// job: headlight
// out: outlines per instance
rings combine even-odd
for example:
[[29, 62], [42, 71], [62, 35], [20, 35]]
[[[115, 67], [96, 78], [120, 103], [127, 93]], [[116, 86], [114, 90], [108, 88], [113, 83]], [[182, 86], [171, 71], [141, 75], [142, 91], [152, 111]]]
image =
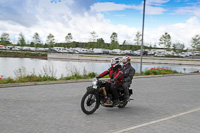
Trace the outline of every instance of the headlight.
[[92, 81], [93, 88], [97, 88], [97, 80], [98, 82], [97, 78], [93, 78]]

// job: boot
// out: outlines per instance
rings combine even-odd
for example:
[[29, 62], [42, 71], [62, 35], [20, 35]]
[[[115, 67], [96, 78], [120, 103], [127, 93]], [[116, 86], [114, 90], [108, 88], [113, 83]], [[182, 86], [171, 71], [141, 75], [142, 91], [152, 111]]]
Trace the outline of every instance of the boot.
[[108, 100], [103, 104], [106, 105], [113, 105], [112, 101], [111, 101], [109, 97]]

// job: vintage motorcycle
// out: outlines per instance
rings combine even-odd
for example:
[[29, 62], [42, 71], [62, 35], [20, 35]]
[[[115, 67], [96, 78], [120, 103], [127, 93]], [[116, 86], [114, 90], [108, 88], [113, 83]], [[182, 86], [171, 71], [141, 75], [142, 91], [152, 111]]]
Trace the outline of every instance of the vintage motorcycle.
[[[81, 100], [81, 108], [84, 113], [88, 115], [94, 113], [99, 107], [101, 105], [105, 107], [114, 107], [116, 106], [113, 106], [112, 95], [110, 91], [106, 89], [105, 84], [110, 84], [110, 82], [109, 81], [101, 80], [96, 79], [98, 78], [93, 78], [92, 81], [92, 86], [90, 86], [86, 88], [87, 90], [85, 94], [83, 96]], [[124, 97], [124, 89], [121, 87], [120, 86], [117, 90], [119, 95], [120, 104], [116, 107], [121, 108], [124, 108], [127, 104], [130, 101], [125, 100]], [[129, 94], [131, 97], [132, 93], [132, 89], [129, 89]], [[131, 98], [130, 100], [132, 100]]]

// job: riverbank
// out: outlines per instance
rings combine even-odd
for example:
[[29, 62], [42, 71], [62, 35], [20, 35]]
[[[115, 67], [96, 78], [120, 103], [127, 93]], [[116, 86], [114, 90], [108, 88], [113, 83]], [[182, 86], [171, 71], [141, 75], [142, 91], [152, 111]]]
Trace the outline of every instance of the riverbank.
[[[49, 53], [48, 55], [48, 59], [68, 60], [72, 60], [89, 61], [97, 61], [110, 62], [111, 58], [115, 56], [113, 55], [93, 55], [79, 54], [75, 54], [57, 53]], [[189, 65], [200, 66], [200, 59], [195, 59], [177, 58], [170, 58], [152, 57], [143, 57], [143, 63], [154, 64], [164, 64], [181, 65]], [[140, 63], [140, 57], [138, 56], [131, 56], [131, 63]], [[116, 55], [117, 56], [121, 58], [124, 56]]]
[[35, 52], [30, 52], [18, 51], [20, 52], [16, 51], [12, 52], [14, 51], [0, 51], [0, 57], [11, 57], [26, 58], [34, 58], [43, 59], [47, 59], [47, 53]]
[[[37, 52], [33, 52], [27, 51], [29, 52], [21, 51], [11, 51], [1, 50], [0, 53], [0, 57], [11, 57], [26, 58], [30, 58], [47, 59], [51, 59], [66, 60], [70, 60], [89, 61], [97, 61], [106, 62], [110, 62], [110, 59], [116, 56], [120, 57], [121, 58], [124, 56], [120, 55], [97, 55], [81, 54], [77, 54], [59, 53], [51, 53]], [[143, 59], [143, 63], [150, 64], [162, 64], [181, 65], [187, 65], [200, 66], [200, 59], [196, 59], [178, 58], [172, 58], [154, 57], [148, 57], [144, 56]], [[139, 56], [129, 56], [132, 58], [131, 62], [134, 63], [140, 63], [140, 59], [141, 60]]]

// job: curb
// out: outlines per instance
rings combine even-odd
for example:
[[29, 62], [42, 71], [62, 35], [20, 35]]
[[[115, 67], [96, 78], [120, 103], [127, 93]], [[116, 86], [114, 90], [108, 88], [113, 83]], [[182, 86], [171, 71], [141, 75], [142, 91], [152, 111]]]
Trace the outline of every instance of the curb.
[[[86, 82], [91, 82], [91, 79], [82, 79], [78, 80], [68, 80], [56, 81], [52, 81], [38, 82], [34, 82], [18, 83], [2, 84], [0, 84], [0, 88], [13, 87], [27, 86], [42, 85], [57, 84], [71, 83]], [[195, 75], [200, 75], [199, 73], [191, 73], [189, 74], [175, 74], [159, 75], [143, 76], [135, 76], [134, 79], [149, 78], [167, 77], [172, 76], [180, 76]], [[107, 78], [101, 78], [104, 79], [109, 79]]]

